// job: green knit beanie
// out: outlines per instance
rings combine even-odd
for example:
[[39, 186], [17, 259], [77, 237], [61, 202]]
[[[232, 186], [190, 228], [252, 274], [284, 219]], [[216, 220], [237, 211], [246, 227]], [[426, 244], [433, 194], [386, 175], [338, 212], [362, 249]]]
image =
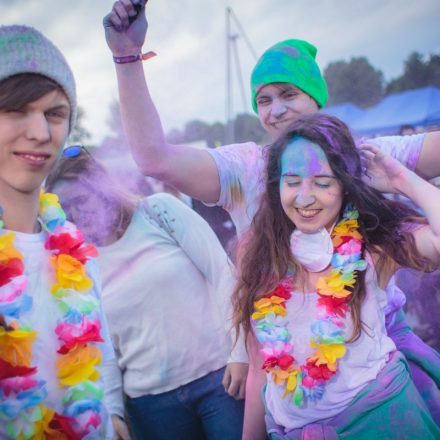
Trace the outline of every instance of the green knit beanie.
[[31, 27], [22, 25], [12, 25], [10, 26], [0, 26], [0, 81], [15, 75], [25, 73], [33, 73], [43, 75], [51, 79], [60, 85], [63, 89], [70, 103], [71, 111], [69, 125], [71, 130], [75, 122], [77, 107], [76, 91], [74, 78], [71, 70], [60, 50], [40, 32]]
[[328, 92], [326, 83], [315, 60], [317, 50], [315, 46], [303, 40], [290, 39], [278, 43], [266, 50], [258, 61], [251, 75], [251, 83], [252, 105], [255, 112], [258, 113], [256, 101], [256, 96], [262, 87], [268, 84], [275, 83], [288, 83], [292, 84], [300, 89], [316, 100], [321, 109], [324, 106], [328, 98]]

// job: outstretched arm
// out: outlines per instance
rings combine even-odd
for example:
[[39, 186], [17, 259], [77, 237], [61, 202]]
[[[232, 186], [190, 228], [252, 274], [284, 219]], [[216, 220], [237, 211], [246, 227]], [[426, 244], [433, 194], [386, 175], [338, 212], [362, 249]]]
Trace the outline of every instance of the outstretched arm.
[[382, 152], [388, 154], [397, 159], [409, 168], [425, 179], [429, 179], [440, 176], [440, 156], [438, 153], [440, 149], [440, 131], [435, 131], [422, 134], [407, 136], [387, 136], [375, 138], [369, 140], [361, 143], [360, 148], [364, 144], [373, 144], [380, 148]]
[[[160, 118], [150, 95], [144, 75], [142, 61], [128, 63], [120, 64], [115, 63], [118, 83], [121, 114], [124, 130], [134, 158], [143, 174], [154, 177], [169, 183], [184, 193], [202, 201], [214, 203], [218, 201], [220, 190], [220, 184], [216, 165], [209, 153], [205, 151], [181, 145], [173, 145], [166, 142]], [[103, 20], [107, 43], [113, 55], [117, 57], [122, 57], [140, 54], [144, 43], [147, 27], [145, 12], [145, 0], [118, 0], [114, 4], [111, 12]], [[139, 5], [142, 10], [136, 15], [135, 5]]]
[[430, 179], [435, 177], [440, 176], [440, 131], [433, 131], [435, 132], [430, 132], [425, 135], [422, 147], [418, 161], [416, 167], [416, 172], [426, 179]]
[[413, 232], [417, 249], [421, 254], [435, 265], [440, 265], [440, 190], [408, 169], [395, 159], [388, 155], [383, 153], [380, 149], [373, 145], [366, 144], [362, 146], [361, 153], [366, 160], [367, 168], [367, 174], [370, 185], [383, 192], [393, 192], [403, 194], [411, 200], [424, 211], [428, 222], [427, 226], [419, 228]]

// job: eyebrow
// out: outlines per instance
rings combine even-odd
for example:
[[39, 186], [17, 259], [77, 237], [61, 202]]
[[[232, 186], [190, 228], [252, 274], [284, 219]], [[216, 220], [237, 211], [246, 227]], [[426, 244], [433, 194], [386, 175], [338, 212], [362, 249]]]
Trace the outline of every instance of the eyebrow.
[[65, 104], [57, 104], [59, 105], [55, 105], [46, 110], [46, 111], [63, 110], [70, 111], [70, 106]]
[[[300, 89], [290, 84], [278, 84], [274, 86], [281, 92], [292, 91], [298, 92], [301, 90]], [[256, 96], [256, 98], [263, 97], [270, 97], [271, 95], [270, 93], [262, 91], [259, 91]]]
[[282, 91], [300, 91], [300, 89], [292, 84], [276, 84], [275, 87]]
[[[318, 174], [320, 175], [315, 175], [312, 177], [319, 178], [323, 177], [326, 178], [332, 178], [336, 179], [336, 176], [327, 174]], [[300, 175], [298, 174], [287, 172], [283, 174], [282, 173], [282, 177], [300, 177]]]

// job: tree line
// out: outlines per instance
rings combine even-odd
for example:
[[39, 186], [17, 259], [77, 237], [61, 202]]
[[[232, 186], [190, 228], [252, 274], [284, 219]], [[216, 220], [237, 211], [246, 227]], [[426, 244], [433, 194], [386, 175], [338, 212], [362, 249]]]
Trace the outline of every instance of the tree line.
[[[418, 52], [412, 52], [404, 62], [403, 74], [385, 83], [383, 72], [373, 66], [366, 57], [353, 57], [348, 61], [343, 60], [332, 62], [324, 69], [323, 73], [329, 89], [329, 97], [328, 106], [349, 102], [362, 108], [366, 108], [376, 105], [387, 95], [427, 86], [435, 86], [440, 88], [440, 55], [432, 54], [426, 58]], [[210, 149], [226, 143], [227, 128], [223, 122], [207, 123], [201, 120], [192, 120], [187, 123], [183, 129], [172, 129], [167, 135], [168, 141], [172, 143], [189, 143], [204, 140]], [[258, 119], [255, 115], [247, 114], [238, 114], [231, 123], [235, 142], [254, 141], [258, 143], [264, 143], [266, 139]], [[73, 131], [70, 139], [70, 143], [86, 143], [90, 139], [90, 135], [83, 125], [85, 115], [80, 107], [78, 121]], [[119, 117], [117, 104], [111, 106], [110, 118], [112, 122], [110, 126], [113, 130], [121, 124], [115, 122]]]

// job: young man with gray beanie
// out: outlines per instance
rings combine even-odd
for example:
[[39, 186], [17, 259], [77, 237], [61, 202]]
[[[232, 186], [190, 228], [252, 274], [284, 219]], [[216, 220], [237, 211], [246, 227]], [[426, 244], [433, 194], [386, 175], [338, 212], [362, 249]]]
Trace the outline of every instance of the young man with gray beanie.
[[67, 222], [55, 195], [41, 193], [43, 182], [60, 157], [66, 140], [75, 122], [77, 104], [74, 77], [62, 53], [40, 32], [28, 26], [0, 26], [0, 438], [23, 439], [66, 438], [114, 439], [112, 424], [102, 401], [104, 390], [102, 378], [105, 374], [99, 364], [109, 365], [116, 361], [108, 334], [106, 321], [100, 306], [100, 292], [94, 247], [85, 245], [81, 234], [72, 223]]
[[[165, 181], [185, 193], [208, 204], [214, 204], [222, 207], [229, 212], [240, 236], [247, 230], [259, 206], [260, 197], [264, 189], [265, 149], [253, 142], [231, 145], [209, 150], [200, 150], [180, 145], [172, 145], [166, 142], [159, 116], [149, 93], [144, 74], [142, 62], [146, 57], [142, 53], [147, 28], [144, 0], [120, 0], [115, 2], [112, 11], [104, 19], [106, 38], [115, 62], [123, 124], [133, 155], [141, 171], [145, 174]], [[252, 104], [265, 131], [275, 140], [291, 122], [305, 114], [316, 112], [325, 105], [327, 98], [326, 84], [315, 61], [316, 47], [302, 40], [287, 40], [276, 44], [264, 52], [254, 69], [251, 79]], [[395, 136], [375, 139], [374, 143], [410, 168], [428, 178], [440, 175], [440, 156], [435, 153], [440, 143], [440, 131], [425, 134], [403, 137]], [[424, 375], [421, 391], [434, 412], [440, 408], [440, 356], [412, 334], [399, 318], [399, 333], [394, 341]], [[394, 314], [403, 305], [393, 301], [388, 310]], [[226, 388], [232, 383], [243, 379], [229, 376], [225, 380]]]

